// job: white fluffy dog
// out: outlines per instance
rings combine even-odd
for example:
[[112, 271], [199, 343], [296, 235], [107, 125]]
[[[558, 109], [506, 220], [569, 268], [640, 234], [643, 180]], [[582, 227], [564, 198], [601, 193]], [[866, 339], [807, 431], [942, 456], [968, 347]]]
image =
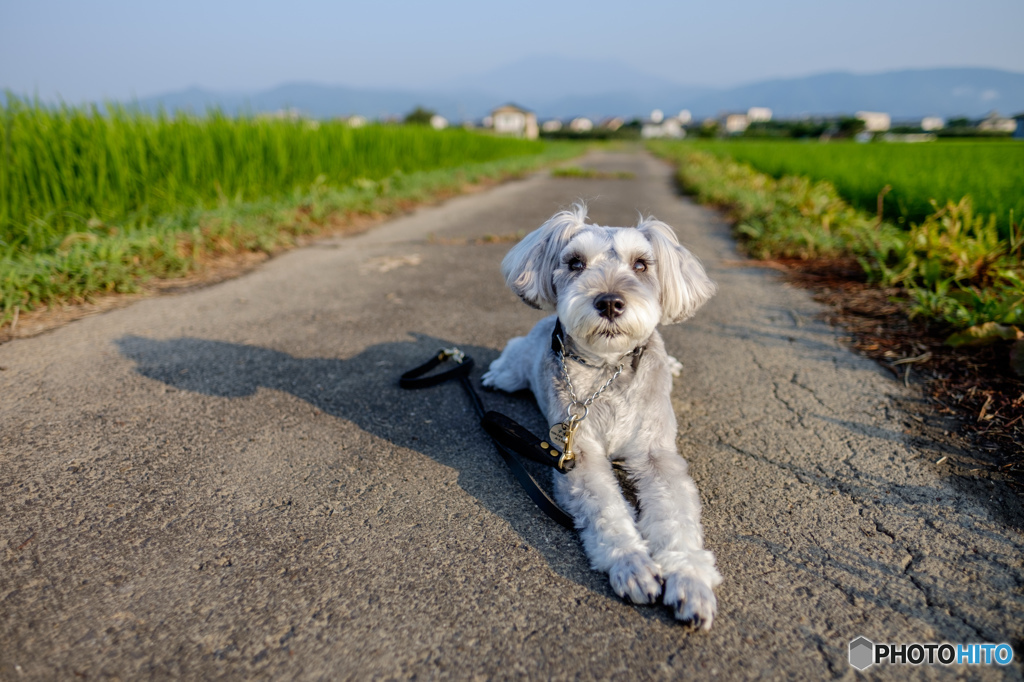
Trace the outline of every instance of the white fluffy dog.
[[[558, 213], [510, 250], [501, 266], [508, 286], [531, 306], [556, 310], [557, 314], [541, 320], [526, 337], [513, 338], [482, 379], [485, 386], [511, 392], [530, 387], [551, 426], [577, 421], [571, 445], [577, 464], [569, 473], [554, 475], [556, 497], [573, 518], [593, 568], [608, 573], [615, 593], [636, 603], [651, 603], [661, 597], [679, 619], [708, 630], [718, 609], [713, 590], [721, 581], [712, 552], [703, 548], [699, 494], [675, 445], [677, 425], [670, 397], [672, 375], [680, 365], [666, 353], [656, 325], [677, 323], [691, 317], [716, 291], [698, 260], [680, 245], [672, 228], [659, 221], [645, 218], [634, 228], [604, 227], [586, 223], [586, 206], [577, 203], [572, 210]], [[612, 468], [612, 460], [620, 461], [634, 486], [639, 503], [639, 513], [625, 499]], [[587, 399], [603, 385], [605, 389], [587, 405]]]

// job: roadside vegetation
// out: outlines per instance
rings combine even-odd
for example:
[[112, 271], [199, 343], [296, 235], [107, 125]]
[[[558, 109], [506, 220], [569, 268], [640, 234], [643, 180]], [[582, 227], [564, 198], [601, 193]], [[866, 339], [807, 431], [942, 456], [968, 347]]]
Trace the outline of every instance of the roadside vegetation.
[[150, 277], [178, 277], [201, 268], [210, 258], [248, 251], [277, 252], [304, 236], [326, 231], [353, 213], [387, 213], [407, 204], [457, 192], [466, 184], [516, 175], [580, 152], [576, 146], [489, 136], [462, 130], [437, 131], [425, 126], [369, 126], [355, 129], [342, 122], [293, 121], [265, 118], [231, 118], [215, 113], [205, 116], [152, 116], [122, 109], [50, 108], [8, 96], [0, 115], [0, 326], [19, 313], [56, 302], [84, 300], [97, 293], [135, 291]]
[[[653, 151], [679, 163], [679, 183], [703, 202], [729, 209], [751, 254], [759, 258], [809, 258], [852, 256], [858, 260], [870, 280], [882, 286], [902, 286], [911, 297], [910, 313], [940, 320], [953, 331], [988, 323], [1024, 326], [1024, 268], [1021, 261], [1024, 233], [1018, 217], [1024, 213], [1007, 206], [1011, 201], [1022, 202], [1024, 176], [1012, 172], [1006, 160], [1011, 154], [992, 154], [989, 145], [969, 146], [955, 142], [948, 153], [938, 144], [929, 164], [915, 145], [802, 145], [770, 143], [652, 143]], [[885, 221], [884, 205], [890, 193], [907, 197], [906, 206], [928, 201], [930, 209], [920, 220]], [[969, 190], [976, 186], [968, 181], [957, 191], [947, 178], [960, 173], [985, 177], [1006, 189], [1000, 194], [982, 194], [991, 201], [979, 208]], [[840, 188], [855, 184], [855, 202], [876, 207], [872, 213], [856, 207]], [[843, 186], [824, 178], [830, 168], [836, 168], [836, 175], [851, 183]], [[1005, 229], [991, 207], [1006, 208]], [[932, 175], [943, 189], [930, 193], [926, 188]], [[779, 171], [780, 178], [754, 168], [762, 164]], [[796, 168], [810, 168], [821, 162], [812, 173], [793, 174]], [[1019, 147], [1008, 143], [993, 143], [993, 147]], [[996, 182], [1000, 173], [1013, 177]], [[965, 166], [951, 171], [946, 164]], [[1024, 145], [1011, 153], [1024, 154]]]

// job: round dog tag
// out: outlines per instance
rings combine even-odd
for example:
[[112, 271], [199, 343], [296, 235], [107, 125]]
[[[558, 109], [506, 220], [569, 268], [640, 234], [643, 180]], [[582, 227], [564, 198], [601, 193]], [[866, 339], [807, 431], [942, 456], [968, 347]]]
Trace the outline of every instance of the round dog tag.
[[557, 445], [559, 449], [564, 448], [568, 435], [569, 429], [567, 425], [563, 423], [556, 423], [549, 431], [549, 439], [553, 444]]

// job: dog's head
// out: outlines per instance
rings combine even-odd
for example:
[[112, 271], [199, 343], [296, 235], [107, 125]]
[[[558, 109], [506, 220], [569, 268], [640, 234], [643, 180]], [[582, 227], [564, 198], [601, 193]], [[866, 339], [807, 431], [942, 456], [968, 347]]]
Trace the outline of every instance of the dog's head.
[[555, 308], [567, 332], [576, 342], [597, 353], [626, 353], [648, 338], [658, 324], [677, 323], [690, 317], [715, 293], [715, 287], [694, 255], [680, 245], [674, 231], [667, 225], [652, 218], [643, 219], [635, 228], [611, 228], [586, 223], [586, 205], [576, 204], [573, 209], [558, 213], [514, 247], [505, 257], [501, 267], [508, 286], [528, 304], [540, 308]]

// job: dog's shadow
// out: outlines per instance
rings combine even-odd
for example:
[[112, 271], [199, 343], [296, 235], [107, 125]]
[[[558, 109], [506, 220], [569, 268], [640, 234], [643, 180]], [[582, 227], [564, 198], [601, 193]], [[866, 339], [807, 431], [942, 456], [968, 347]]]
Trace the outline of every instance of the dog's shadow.
[[[160, 340], [128, 335], [116, 340], [120, 352], [135, 363], [137, 373], [180, 390], [225, 398], [249, 397], [262, 388], [288, 392], [327, 414], [351, 422], [369, 434], [427, 456], [458, 472], [458, 485], [490, 512], [505, 520], [522, 539], [536, 549], [555, 572], [599, 594], [616, 599], [605, 577], [591, 570], [573, 531], [565, 529], [544, 515], [521, 490], [482, 429], [468, 399], [456, 380], [421, 390], [404, 390], [398, 387], [398, 376], [454, 344], [424, 335], [414, 335], [411, 341], [377, 344], [348, 359], [296, 357], [274, 349], [187, 337]], [[486, 408], [502, 411], [535, 433], [546, 431], [546, 423], [528, 392], [512, 395], [485, 391], [482, 395]], [[471, 380], [479, 389], [479, 378], [499, 352], [488, 348], [460, 345], [460, 349], [476, 361]], [[535, 479], [550, 493], [550, 469], [528, 462]], [[656, 609], [643, 609], [648, 617], [671, 620]]]

